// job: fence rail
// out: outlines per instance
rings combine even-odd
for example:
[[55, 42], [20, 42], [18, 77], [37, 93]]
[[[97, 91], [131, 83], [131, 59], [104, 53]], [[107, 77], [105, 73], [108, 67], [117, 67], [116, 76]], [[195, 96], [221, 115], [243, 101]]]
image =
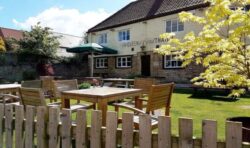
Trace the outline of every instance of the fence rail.
[[202, 139], [193, 139], [193, 120], [188, 118], [179, 118], [179, 137], [175, 137], [171, 136], [171, 118], [169, 117], [162, 116], [158, 118], [158, 133], [151, 133], [151, 118], [147, 115], [143, 115], [139, 117], [139, 130], [134, 130], [133, 125], [133, 114], [129, 113], [123, 113], [122, 117], [123, 119], [122, 128], [117, 128], [117, 112], [108, 112], [106, 127], [102, 127], [101, 112], [99, 111], [92, 111], [91, 118], [91, 125], [87, 127], [87, 116], [85, 110], [78, 110], [76, 121], [71, 121], [71, 114], [70, 110], [64, 109], [60, 112], [59, 108], [50, 108], [48, 111], [46, 107], [40, 107], [36, 108], [28, 105], [25, 110], [23, 106], [16, 106], [8, 105], [4, 106], [0, 104], [0, 148], [13, 148], [11, 147], [22, 148], [32, 148], [36, 146], [38, 148], [57, 148], [60, 144], [62, 148], [76, 147], [77, 148], [84, 148], [88, 147], [93, 148], [99, 148], [103, 147], [110, 148], [115, 148], [119, 146], [125, 148], [140, 147], [145, 148], [149, 148], [153, 147], [157, 148], [233, 148], [250, 147], [249, 145], [242, 143], [242, 123], [226, 121], [226, 141], [217, 141], [217, 122], [210, 120], [203, 120], [202, 125]]

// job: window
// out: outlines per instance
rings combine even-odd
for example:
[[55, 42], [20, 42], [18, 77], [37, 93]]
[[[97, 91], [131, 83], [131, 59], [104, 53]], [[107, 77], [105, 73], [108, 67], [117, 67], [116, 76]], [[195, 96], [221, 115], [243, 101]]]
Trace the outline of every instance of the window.
[[117, 57], [116, 60], [116, 64], [117, 68], [127, 68], [132, 66], [132, 60], [131, 56], [126, 56], [124, 57]]
[[163, 60], [164, 67], [165, 69], [170, 68], [181, 68], [182, 63], [183, 62], [177, 59], [175, 59], [176, 55], [167, 55], [165, 56], [164, 57], [164, 62]]
[[180, 20], [169, 20], [167, 21], [166, 22], [166, 32], [177, 32], [185, 30], [184, 29], [184, 23], [179, 21]]
[[107, 42], [107, 33], [103, 33], [105, 34], [100, 34], [99, 37], [98, 43], [101, 44], [106, 44]]
[[108, 66], [108, 58], [96, 58], [95, 61], [95, 67], [98, 68], [107, 68]]
[[130, 30], [121, 30], [123, 31], [119, 31], [118, 36], [119, 37], [118, 40], [121, 41], [129, 41], [130, 39]]

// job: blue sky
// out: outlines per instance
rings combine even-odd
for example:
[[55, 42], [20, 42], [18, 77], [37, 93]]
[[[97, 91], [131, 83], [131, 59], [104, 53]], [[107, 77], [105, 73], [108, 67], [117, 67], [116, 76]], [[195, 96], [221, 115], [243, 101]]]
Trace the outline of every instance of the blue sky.
[[28, 30], [30, 26], [36, 24], [37, 21], [41, 22], [42, 26], [46, 26], [51, 27], [54, 31], [59, 32], [81, 36], [83, 32], [101, 21], [120, 9], [125, 6], [134, 0], [0, 0], [0, 27], [4, 27], [8, 28]]

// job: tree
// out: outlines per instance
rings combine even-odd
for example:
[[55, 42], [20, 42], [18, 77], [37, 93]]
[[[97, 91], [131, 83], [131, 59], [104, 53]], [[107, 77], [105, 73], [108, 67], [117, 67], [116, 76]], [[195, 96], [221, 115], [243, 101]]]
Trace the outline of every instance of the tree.
[[20, 46], [19, 52], [22, 53], [34, 55], [39, 57], [43, 59], [52, 59], [56, 57], [56, 51], [59, 47], [59, 44], [58, 37], [53, 35], [50, 28], [46, 27], [44, 28], [40, 26], [40, 23], [35, 24], [37, 25], [31, 27], [31, 31], [24, 31], [24, 33], [23, 38], [19, 41], [18, 42]]
[[0, 38], [0, 52], [5, 52], [6, 50], [5, 44], [3, 39], [2, 38], [1, 36]]
[[31, 27], [31, 31], [24, 31], [23, 37], [22, 39], [18, 41], [19, 45], [19, 49], [18, 52], [23, 55], [30, 57], [37, 58], [35, 59], [39, 61], [37, 65], [37, 72], [41, 75], [53, 75], [54, 73], [53, 68], [49, 61], [56, 58], [56, 52], [59, 47], [59, 43], [58, 39], [59, 37], [53, 35], [50, 28], [46, 27], [44, 28], [40, 26], [40, 23], [35, 24], [37, 25]]
[[191, 63], [202, 64], [206, 70], [199, 75], [191, 80], [196, 84], [206, 87], [210, 87], [231, 88], [232, 90], [230, 96], [238, 96], [245, 93], [245, 88], [250, 88], [250, 48], [249, 44], [250, 42], [249, 38], [250, 32], [250, 13], [249, 9], [250, 0], [206, 0], [211, 4], [206, 10], [204, 16], [196, 16], [188, 12], [180, 12], [179, 17], [182, 22], [187, 22], [196, 23], [202, 26], [201, 32], [197, 33], [191, 32], [186, 34], [183, 39], [177, 39], [173, 33], [166, 33], [161, 35], [161, 37], [169, 40], [167, 44], [162, 46], [155, 51], [162, 54], [176, 54], [178, 59], [183, 60], [183, 66], [187, 66]]

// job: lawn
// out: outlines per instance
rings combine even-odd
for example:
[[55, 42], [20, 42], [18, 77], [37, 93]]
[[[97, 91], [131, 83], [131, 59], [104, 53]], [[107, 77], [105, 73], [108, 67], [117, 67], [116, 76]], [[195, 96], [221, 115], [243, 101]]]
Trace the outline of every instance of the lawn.
[[[225, 139], [225, 122], [227, 118], [237, 116], [250, 116], [250, 97], [244, 97], [234, 101], [228, 98], [224, 97], [219, 97], [215, 95], [222, 95], [218, 92], [210, 92], [210, 94], [204, 94], [206, 93], [201, 91], [194, 97], [192, 94], [192, 90], [175, 90], [175, 93], [173, 94], [172, 101], [171, 115], [172, 119], [172, 128], [173, 134], [178, 135], [178, 117], [188, 117], [193, 119], [194, 132], [194, 136], [201, 137], [201, 128], [202, 124], [201, 124], [203, 119], [211, 119], [217, 121], [218, 131], [218, 139]], [[213, 96], [210, 95], [213, 94]]]
[[[172, 97], [171, 107], [171, 111], [170, 115], [172, 119], [172, 135], [178, 135], [178, 117], [187, 117], [193, 119], [193, 124], [194, 130], [193, 132], [195, 137], [201, 137], [201, 133], [202, 121], [204, 119], [211, 119], [217, 121], [218, 131], [218, 138], [222, 140], [225, 139], [225, 122], [227, 118], [237, 116], [250, 116], [250, 97], [244, 97], [237, 100], [231, 100], [230, 98], [226, 98], [225, 95], [222, 98], [222, 93], [218, 92], [211, 92], [208, 94], [202, 91], [198, 92], [194, 97], [191, 89], [175, 89], [174, 93]], [[88, 124], [90, 124], [90, 112], [88, 112]], [[119, 116], [121, 116], [122, 112], [126, 112], [126, 110], [120, 110]], [[113, 106], [109, 106], [109, 110], [114, 110]], [[210, 95], [213, 94], [213, 96]]]

